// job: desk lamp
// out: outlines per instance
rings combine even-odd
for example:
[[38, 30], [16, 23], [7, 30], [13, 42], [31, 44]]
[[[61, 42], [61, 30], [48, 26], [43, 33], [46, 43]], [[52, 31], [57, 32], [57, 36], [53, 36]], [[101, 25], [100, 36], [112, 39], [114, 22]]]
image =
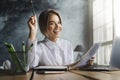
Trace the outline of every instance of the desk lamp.
[[74, 50], [74, 52], [75, 52], [79, 53], [77, 54], [76, 59], [79, 59], [82, 55], [81, 56], [80, 52], [83, 52], [83, 48], [82, 45], [77, 45]]

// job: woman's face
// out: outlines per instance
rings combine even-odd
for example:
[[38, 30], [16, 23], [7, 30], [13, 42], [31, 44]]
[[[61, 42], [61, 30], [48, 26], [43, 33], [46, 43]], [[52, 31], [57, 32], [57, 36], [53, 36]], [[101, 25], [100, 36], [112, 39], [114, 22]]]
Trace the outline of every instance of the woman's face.
[[49, 16], [47, 29], [46, 34], [46, 35], [50, 40], [55, 41], [56, 41], [58, 37], [59, 37], [62, 30], [62, 26], [60, 22], [60, 20], [58, 16], [54, 14], [53, 14]]

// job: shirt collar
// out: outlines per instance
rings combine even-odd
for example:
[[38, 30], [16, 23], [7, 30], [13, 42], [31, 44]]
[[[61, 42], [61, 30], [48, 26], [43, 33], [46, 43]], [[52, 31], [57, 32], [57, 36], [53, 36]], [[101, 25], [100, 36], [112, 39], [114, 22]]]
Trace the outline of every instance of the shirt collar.
[[49, 46], [59, 45], [60, 41], [59, 37], [56, 42], [51, 41], [51, 40], [46, 37], [45, 36], [44, 42], [45, 40], [45, 43]]

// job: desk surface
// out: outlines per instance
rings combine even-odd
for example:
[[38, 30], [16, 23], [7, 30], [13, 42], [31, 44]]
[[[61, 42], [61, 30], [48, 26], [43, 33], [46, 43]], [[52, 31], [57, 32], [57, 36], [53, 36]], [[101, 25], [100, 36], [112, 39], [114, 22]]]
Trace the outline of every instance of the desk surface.
[[[88, 71], [81, 71], [71, 70], [70, 72], [66, 72], [62, 74], [36, 74], [36, 71], [33, 78], [33, 80], [119, 80], [120, 78], [119, 74], [120, 76], [120, 71], [118, 71], [104, 72], [106, 71], [102, 72]], [[23, 75], [0, 75], [0, 80], [30, 80], [30, 79], [32, 72], [28, 72], [27, 74]]]

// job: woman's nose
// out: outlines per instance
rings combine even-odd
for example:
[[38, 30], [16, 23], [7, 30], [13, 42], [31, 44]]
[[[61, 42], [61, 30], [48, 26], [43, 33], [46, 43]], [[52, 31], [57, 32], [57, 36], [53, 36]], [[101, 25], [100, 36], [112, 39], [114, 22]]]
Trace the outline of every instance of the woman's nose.
[[57, 23], [55, 27], [57, 30], [59, 27], [59, 25]]

